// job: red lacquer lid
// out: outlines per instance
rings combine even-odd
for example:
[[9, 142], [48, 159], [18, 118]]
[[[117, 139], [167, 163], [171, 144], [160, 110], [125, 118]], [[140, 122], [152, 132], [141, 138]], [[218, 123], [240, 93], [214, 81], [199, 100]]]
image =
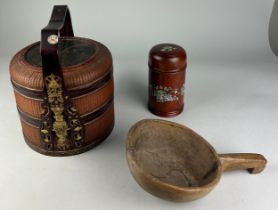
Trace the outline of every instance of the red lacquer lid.
[[163, 43], [165, 44], [160, 44], [156, 45], [150, 50], [149, 57], [149, 66], [151, 69], [163, 72], [173, 72], [180, 71], [185, 69], [187, 64], [187, 56], [185, 50], [180, 46], [175, 44]]

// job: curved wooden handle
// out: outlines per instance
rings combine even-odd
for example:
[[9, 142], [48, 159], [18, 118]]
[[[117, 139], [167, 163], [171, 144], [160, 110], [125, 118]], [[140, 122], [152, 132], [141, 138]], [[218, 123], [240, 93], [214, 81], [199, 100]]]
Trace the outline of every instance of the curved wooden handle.
[[222, 171], [227, 171], [245, 169], [249, 171], [249, 172], [253, 174], [260, 173], [265, 168], [267, 161], [263, 155], [250, 153], [233, 153], [229, 154], [220, 154], [218, 155], [220, 159], [222, 167]]

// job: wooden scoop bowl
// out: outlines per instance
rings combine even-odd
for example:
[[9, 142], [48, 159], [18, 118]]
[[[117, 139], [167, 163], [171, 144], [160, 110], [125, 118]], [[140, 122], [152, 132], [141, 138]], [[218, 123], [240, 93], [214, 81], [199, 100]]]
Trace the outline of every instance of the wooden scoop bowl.
[[224, 154], [218, 155], [212, 146], [206, 140], [190, 129], [177, 123], [161, 120], [142, 120], [135, 124], [129, 131], [126, 144], [127, 159], [130, 170], [133, 176], [140, 186], [150, 193], [164, 199], [174, 201], [188, 201], [200, 198], [210, 192], [216, 185], [219, 181], [223, 171], [242, 169], [246, 169], [251, 173], [259, 173], [264, 169], [267, 161], [261, 154], [250, 154], [246, 153], [234, 154]]

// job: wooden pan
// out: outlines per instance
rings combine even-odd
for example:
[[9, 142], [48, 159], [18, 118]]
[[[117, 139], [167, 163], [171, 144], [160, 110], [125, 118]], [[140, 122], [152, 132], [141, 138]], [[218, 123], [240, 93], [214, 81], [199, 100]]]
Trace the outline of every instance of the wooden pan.
[[217, 154], [213, 147], [207, 141], [190, 129], [177, 123], [161, 120], [142, 120], [134, 125], [130, 130], [127, 138], [126, 147], [128, 165], [133, 176], [140, 186], [150, 193], [164, 199], [174, 201], [188, 201], [197, 199], [209, 193], [216, 185], [219, 181], [223, 171], [242, 169], [246, 169], [251, 173], [259, 173], [264, 169], [267, 161], [262, 155], [258, 154], [243, 153], [237, 154]]

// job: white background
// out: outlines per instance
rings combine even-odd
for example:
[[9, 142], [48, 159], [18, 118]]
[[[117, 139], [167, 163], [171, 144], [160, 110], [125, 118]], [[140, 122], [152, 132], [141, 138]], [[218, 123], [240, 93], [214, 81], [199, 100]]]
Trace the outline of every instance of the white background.
[[[0, 136], [0, 209], [40, 210], [103, 209], [192, 209], [235, 210], [233, 209], [273, 210], [278, 208], [278, 60], [270, 50], [268, 42], [268, 24], [274, 1], [270, 0], [179, 0], [157, 0], [77, 1], [0, 0]], [[69, 4], [75, 35], [94, 39], [103, 43], [111, 50], [114, 61], [116, 123], [113, 132], [106, 141], [92, 150], [77, 156], [59, 158], [43, 156], [33, 151], [24, 143], [8, 71], [10, 59], [16, 52], [25, 46], [40, 39], [40, 30], [48, 23], [53, 4]], [[149, 49], [154, 45], [162, 42], [171, 42], [183, 46], [188, 54], [188, 63], [186, 87], [185, 110], [181, 115], [170, 120], [189, 126], [209, 141], [219, 153], [234, 152], [254, 152], [264, 154], [268, 160], [268, 164], [264, 172], [258, 175], [251, 175], [244, 171], [224, 173], [218, 186], [205, 198], [189, 203], [173, 203], [156, 198], [142, 190], [129, 173], [125, 156], [125, 139], [129, 128], [137, 121], [146, 118], [158, 118], [147, 111], [147, 58]]]

